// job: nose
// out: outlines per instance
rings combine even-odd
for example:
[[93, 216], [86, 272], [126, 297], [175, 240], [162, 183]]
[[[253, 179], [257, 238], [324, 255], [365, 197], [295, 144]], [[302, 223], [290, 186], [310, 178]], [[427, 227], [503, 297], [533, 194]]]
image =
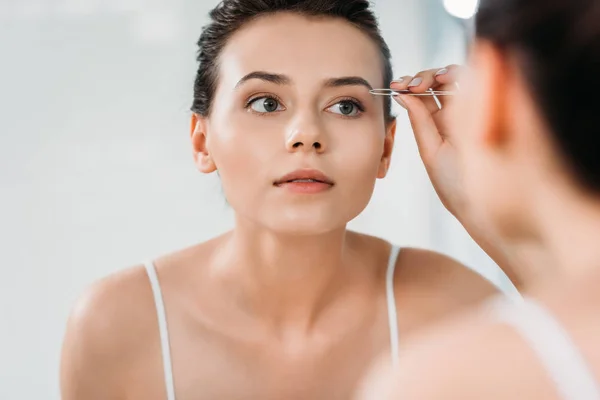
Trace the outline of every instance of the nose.
[[322, 153], [326, 150], [325, 135], [321, 128], [315, 123], [308, 123], [308, 121], [303, 121], [305, 123], [297, 124], [290, 130], [286, 140], [286, 149], [290, 152], [304, 151], [307, 152], [313, 151], [317, 153]]

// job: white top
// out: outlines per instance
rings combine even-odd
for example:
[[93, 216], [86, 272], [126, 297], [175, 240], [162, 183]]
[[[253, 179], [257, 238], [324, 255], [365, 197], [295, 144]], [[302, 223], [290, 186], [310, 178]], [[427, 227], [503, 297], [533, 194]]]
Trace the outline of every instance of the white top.
[[154, 297], [155, 305], [157, 313], [163, 363], [164, 377], [167, 394], [167, 400], [175, 400], [174, 382], [173, 377], [171, 357], [169, 336], [168, 331], [166, 315], [160, 284], [157, 276], [156, 269], [151, 261], [144, 264], [149, 277]]
[[556, 388], [562, 399], [567, 400], [600, 400], [600, 388], [588, 364], [568, 333], [554, 316], [543, 306], [531, 298], [524, 297], [522, 302], [514, 303], [501, 299], [492, 302], [490, 307], [492, 318], [510, 326], [524, 339], [534, 352], [553, 381]]
[[[175, 400], [174, 382], [172, 368], [170, 345], [167, 322], [165, 309], [160, 285], [153, 262], [146, 262], [145, 266], [151, 285], [154, 297], [157, 314], [161, 345], [165, 385], [167, 394], [167, 400]], [[397, 258], [400, 251], [399, 247], [393, 246], [389, 255], [386, 277], [386, 288], [388, 319], [390, 335], [390, 341], [392, 361], [396, 366], [399, 359], [398, 348], [399, 344], [398, 333], [396, 305], [394, 291], [394, 274]]]

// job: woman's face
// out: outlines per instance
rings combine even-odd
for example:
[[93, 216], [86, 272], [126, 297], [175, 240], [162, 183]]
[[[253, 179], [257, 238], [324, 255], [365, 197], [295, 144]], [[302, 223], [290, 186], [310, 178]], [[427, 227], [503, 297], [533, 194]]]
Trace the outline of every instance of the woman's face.
[[345, 21], [331, 18], [310, 18], [285, 12], [260, 18], [246, 25], [230, 38], [220, 57], [218, 83], [210, 115], [207, 119], [195, 119], [193, 137], [199, 168], [204, 172], [218, 170], [227, 200], [240, 217], [276, 231], [303, 234], [318, 234], [343, 227], [366, 207], [372, 195], [376, 179], [385, 177], [389, 165], [395, 126], [385, 122], [382, 98], [369, 95], [369, 88], [384, 87], [381, 56], [377, 45], [365, 34]]

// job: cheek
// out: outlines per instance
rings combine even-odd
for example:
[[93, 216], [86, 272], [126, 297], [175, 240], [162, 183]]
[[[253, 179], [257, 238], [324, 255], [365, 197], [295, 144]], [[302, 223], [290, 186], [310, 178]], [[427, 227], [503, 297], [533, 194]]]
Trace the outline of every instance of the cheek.
[[[286, 135], [294, 126], [289, 125], [295, 121], [282, 115], [261, 117], [243, 111], [213, 116], [210, 127], [209, 140], [209, 149], [217, 166], [225, 193], [230, 203], [237, 203], [235, 198], [248, 198], [264, 192], [264, 188], [270, 185], [272, 180], [294, 165], [285, 145]], [[304, 126], [305, 129], [321, 129], [318, 140], [323, 142], [326, 153], [316, 161], [316, 167], [323, 169], [341, 184], [340, 188], [347, 196], [351, 195], [362, 202], [371, 195], [383, 152], [385, 127], [383, 123], [368, 117], [348, 121], [325, 113], [318, 125]]]
[[252, 115], [238, 103], [239, 99], [232, 99], [228, 96], [222, 95], [218, 92], [213, 107], [213, 112], [210, 119], [208, 141], [208, 148], [215, 162], [223, 181], [231, 179], [241, 180], [248, 174], [257, 172], [257, 167], [267, 161], [274, 145], [272, 133], [278, 129], [277, 123], [272, 121], [266, 121], [270, 118], [263, 118]]
[[214, 146], [210, 149], [218, 158], [225, 159], [234, 156], [244, 159], [249, 159], [260, 158], [264, 161], [271, 154], [277, 149], [281, 150], [284, 143], [284, 139], [282, 133], [285, 128], [285, 124], [276, 118], [239, 115], [233, 115], [221, 122], [218, 127], [213, 129], [214, 134], [211, 143]]
[[231, 202], [233, 193], [246, 193], [251, 190], [256, 191], [258, 185], [267, 185], [274, 178], [272, 169], [276, 158], [283, 148], [281, 130], [281, 123], [272, 119], [260, 117], [252, 117], [244, 113], [233, 113], [225, 118], [215, 121], [211, 128], [209, 148], [219, 172], [224, 190]]
[[375, 181], [383, 152], [385, 133], [383, 124], [379, 125], [370, 121], [346, 121], [342, 120], [333, 122], [329, 129], [332, 137], [331, 142], [332, 152], [332, 156], [338, 169], [337, 173], [350, 181], [362, 184]]

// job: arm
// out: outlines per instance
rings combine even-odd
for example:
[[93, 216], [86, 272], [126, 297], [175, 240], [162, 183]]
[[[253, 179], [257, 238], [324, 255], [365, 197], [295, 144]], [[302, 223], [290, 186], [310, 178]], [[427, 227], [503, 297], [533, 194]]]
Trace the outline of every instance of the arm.
[[98, 333], [103, 329], [95, 311], [98, 307], [94, 298], [95, 294], [89, 294], [84, 298], [80, 300], [68, 321], [61, 356], [60, 376], [61, 398], [65, 400], [115, 398], [114, 385], [114, 378], [110, 372], [110, 362], [107, 356], [110, 351], [107, 339]]
[[[452, 106], [452, 102], [450, 98], [443, 100], [443, 105], [441, 109], [432, 103], [431, 99], [408, 96], [393, 97], [402, 106], [406, 109], [414, 132], [420, 155], [432, 183], [442, 203], [457, 219], [465, 228], [469, 234], [475, 241], [494, 261], [508, 276], [518, 289], [522, 286], [517, 267], [512, 261], [492, 232], [486, 232], [485, 228], [480, 221], [470, 215], [463, 188], [459, 157], [454, 142], [453, 131], [449, 126], [448, 108]], [[422, 79], [421, 85], [409, 88], [412, 92], [422, 93], [431, 88], [443, 90], [456, 90], [456, 83], [463, 67], [453, 65], [446, 67], [446, 74], [436, 75], [440, 68], [421, 72], [416, 75]], [[405, 75], [402, 82], [392, 82], [392, 89], [405, 90], [414, 77]]]

